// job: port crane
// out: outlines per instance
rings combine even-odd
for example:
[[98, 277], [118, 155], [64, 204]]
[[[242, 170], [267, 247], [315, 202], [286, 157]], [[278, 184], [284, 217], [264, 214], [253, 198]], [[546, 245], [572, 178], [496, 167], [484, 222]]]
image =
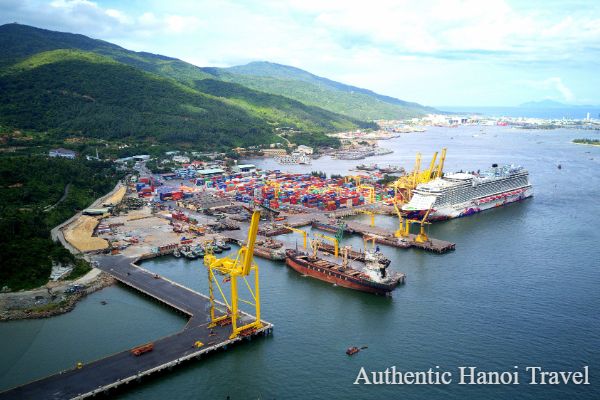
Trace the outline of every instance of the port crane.
[[362, 184], [357, 187], [361, 190], [367, 190], [368, 192], [368, 197], [367, 197], [369, 205], [370, 204], [374, 204], [376, 200], [375, 191], [375, 190], [374, 186], [370, 185]]
[[[235, 259], [227, 256], [219, 258], [215, 257], [210, 251], [204, 255], [204, 264], [208, 270], [209, 284], [210, 316], [211, 320], [209, 327], [221, 326], [231, 324], [232, 330], [230, 340], [262, 327], [260, 316], [260, 305], [259, 272], [257, 264], [253, 261], [253, 255], [260, 219], [260, 208], [253, 208], [252, 215], [246, 244], [240, 248]], [[239, 310], [238, 305], [240, 301], [250, 305], [254, 306], [255, 316], [254, 320], [246, 324], [239, 326]], [[226, 313], [218, 316], [215, 302], [214, 291], [215, 286], [219, 291], [227, 307]], [[253, 301], [239, 299], [238, 284], [238, 278], [242, 278], [246, 285]], [[229, 281], [231, 286], [230, 298], [229, 302], [216, 277], [216, 272], [225, 275], [224, 282]], [[252, 273], [254, 274], [254, 287], [253, 289], [246, 278]]]
[[352, 183], [350, 182], [354, 181], [355, 186], [358, 187], [361, 185], [361, 178], [363, 178], [359, 175], [349, 175], [344, 178], [345, 183]]
[[443, 176], [443, 169], [446, 157], [447, 148], [443, 148], [437, 166], [436, 163], [438, 152], [435, 152], [432, 158], [428, 169], [420, 171], [421, 161], [421, 154], [417, 153], [414, 170], [410, 173], [400, 177], [391, 185], [394, 190], [394, 196], [393, 201], [394, 209], [399, 219], [399, 227], [395, 232], [395, 237], [401, 238], [410, 236], [410, 226], [417, 223], [421, 225], [419, 234], [416, 239], [419, 242], [426, 242], [428, 239], [426, 234], [424, 225], [429, 223], [426, 220], [431, 210], [431, 206], [422, 220], [407, 220], [401, 211], [401, 206], [409, 201], [412, 196], [412, 192], [419, 184], [426, 183], [432, 180]]
[[374, 227], [375, 225], [375, 212], [371, 210], [361, 209], [358, 210], [358, 212], [362, 214], [370, 215], [371, 227]]
[[[327, 240], [333, 243], [334, 247], [334, 256], [337, 258], [339, 255], [339, 243], [337, 239], [333, 237], [329, 236], [319, 233], [315, 233], [314, 236], [323, 239]], [[315, 241], [317, 244], [317, 248], [320, 241], [316, 239], [314, 240], [313, 241], [313, 248]]]
[[304, 230], [296, 228], [286, 225], [284, 225], [284, 228], [288, 229], [296, 233], [298, 233], [302, 235], [303, 237], [303, 246], [306, 251], [307, 247], [307, 237], [308, 233]]

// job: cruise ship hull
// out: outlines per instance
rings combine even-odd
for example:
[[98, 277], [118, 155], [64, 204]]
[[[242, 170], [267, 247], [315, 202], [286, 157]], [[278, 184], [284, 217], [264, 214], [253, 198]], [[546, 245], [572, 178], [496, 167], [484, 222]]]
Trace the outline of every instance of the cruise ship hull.
[[[520, 201], [533, 196], [533, 188], [529, 186], [496, 194], [474, 199], [467, 202], [438, 208], [434, 207], [428, 217], [428, 221], [439, 221], [467, 216], [486, 210], [503, 206], [511, 203]], [[422, 218], [425, 214], [427, 210], [415, 210], [406, 212], [409, 219], [415, 219]]]

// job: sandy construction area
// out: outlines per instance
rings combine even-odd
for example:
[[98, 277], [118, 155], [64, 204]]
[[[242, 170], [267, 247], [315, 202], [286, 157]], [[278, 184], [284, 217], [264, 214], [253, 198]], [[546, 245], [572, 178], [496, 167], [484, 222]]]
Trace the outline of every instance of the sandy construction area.
[[125, 186], [121, 186], [113, 195], [107, 198], [102, 202], [105, 204], [110, 204], [115, 205], [121, 202], [126, 193], [126, 188]]
[[108, 247], [108, 242], [104, 239], [92, 236], [94, 230], [99, 222], [98, 218], [90, 216], [82, 216], [69, 225], [64, 230], [64, 237], [70, 244], [82, 252], [104, 249]]

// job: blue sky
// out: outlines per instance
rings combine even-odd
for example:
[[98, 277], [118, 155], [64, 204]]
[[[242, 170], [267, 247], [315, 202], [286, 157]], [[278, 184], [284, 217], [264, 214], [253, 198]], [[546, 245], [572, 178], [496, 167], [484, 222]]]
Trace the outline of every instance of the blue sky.
[[0, 23], [17, 22], [48, 29], [79, 33], [112, 42], [133, 50], [157, 53], [179, 58], [199, 66], [231, 66], [258, 60], [265, 60], [295, 66], [334, 80], [374, 90], [380, 93], [428, 105], [510, 106], [533, 100], [549, 99], [574, 104], [600, 104], [600, 1], [423, 0], [418, 2], [410, 0], [263, 0], [162, 1], [66, 0], [0, 0]]

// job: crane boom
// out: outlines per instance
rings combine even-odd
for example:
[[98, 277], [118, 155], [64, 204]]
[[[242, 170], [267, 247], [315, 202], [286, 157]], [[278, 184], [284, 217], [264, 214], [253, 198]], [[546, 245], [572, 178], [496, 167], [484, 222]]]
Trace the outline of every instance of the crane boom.
[[[235, 259], [228, 256], [217, 258], [210, 252], [206, 253], [204, 257], [204, 263], [207, 267], [209, 279], [209, 293], [211, 321], [209, 327], [231, 324], [233, 329], [229, 339], [235, 338], [249, 331], [262, 327], [260, 316], [260, 297], [258, 271], [258, 267], [253, 260], [253, 255], [260, 219], [260, 207], [253, 210], [246, 244], [241, 247]], [[238, 327], [239, 310], [238, 277], [244, 280], [254, 302], [240, 300], [255, 307], [255, 320], [244, 325]], [[216, 285], [227, 307], [226, 313], [216, 317], [216, 306], [213, 285]], [[216, 277], [215, 271], [225, 275], [227, 280], [222, 281], [231, 283], [230, 301], [228, 301]], [[252, 289], [246, 278], [253, 270], [254, 274], [254, 289]]]
[[245, 247], [245, 252], [243, 260], [241, 275], [246, 277], [249, 273], [252, 265], [254, 248], [259, 226], [260, 216], [260, 211], [255, 210], [252, 215], [250, 226], [248, 233], [247, 243]]

